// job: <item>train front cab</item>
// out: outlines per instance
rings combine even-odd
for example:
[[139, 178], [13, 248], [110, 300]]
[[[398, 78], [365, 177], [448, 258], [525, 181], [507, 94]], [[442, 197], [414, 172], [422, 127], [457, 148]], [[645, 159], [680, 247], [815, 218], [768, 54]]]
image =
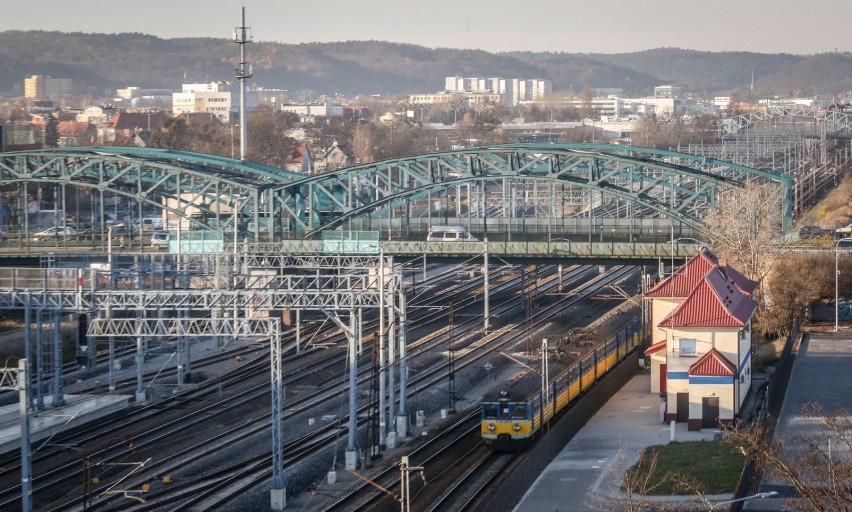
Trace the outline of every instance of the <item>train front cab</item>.
[[481, 407], [481, 436], [496, 450], [507, 450], [518, 449], [527, 443], [534, 430], [532, 405], [523, 399], [509, 397], [506, 391], [501, 391], [497, 399], [483, 400]]

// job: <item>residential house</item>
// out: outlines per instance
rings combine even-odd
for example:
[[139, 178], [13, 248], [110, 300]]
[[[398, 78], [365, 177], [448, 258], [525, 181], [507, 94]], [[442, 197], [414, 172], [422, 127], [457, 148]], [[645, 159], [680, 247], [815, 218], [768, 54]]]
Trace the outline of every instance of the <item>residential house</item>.
[[283, 166], [286, 170], [307, 175], [313, 174], [313, 162], [308, 144], [306, 141], [302, 141], [294, 146], [288, 156], [288, 159]]
[[758, 285], [730, 267], [721, 266], [710, 250], [705, 248], [666, 279], [656, 285], [644, 295], [650, 306], [653, 343], [644, 353], [651, 358], [651, 391], [665, 397], [665, 421], [687, 422], [690, 430], [717, 427], [719, 422], [730, 423], [740, 415], [742, 405], [751, 386], [751, 322], [758, 305], [752, 296]]
[[98, 132], [95, 126], [89, 122], [81, 121], [60, 121], [57, 125], [57, 130], [59, 139], [58, 142], [60, 147], [77, 146], [90, 146], [96, 144], [98, 137]]
[[314, 173], [319, 173], [331, 171], [344, 167], [355, 165], [355, 159], [354, 155], [347, 144], [340, 144], [335, 140], [328, 149], [319, 151], [313, 158], [313, 169]]

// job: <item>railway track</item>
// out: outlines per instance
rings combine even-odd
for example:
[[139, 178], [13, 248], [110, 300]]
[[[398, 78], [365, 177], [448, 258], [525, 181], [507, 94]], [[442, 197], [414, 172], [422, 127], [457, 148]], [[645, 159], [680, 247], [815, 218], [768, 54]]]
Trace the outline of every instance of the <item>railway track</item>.
[[[227, 488], [237, 486], [232, 495], [237, 496], [256, 485], [268, 480], [269, 464], [269, 453], [259, 455], [256, 461], [246, 459], [233, 467], [214, 474], [205, 474], [205, 481], [199, 481], [187, 485], [186, 491], [181, 491], [173, 484], [169, 490], [161, 490], [166, 494], [171, 493], [177, 497], [163, 499], [175, 500], [167, 503], [178, 503], [183, 492], [188, 494], [195, 493], [196, 499], [202, 501], [194, 501], [193, 509], [203, 510], [204, 495], [209, 503], [218, 500], [225, 500], [228, 493]], [[174, 464], [170, 466], [158, 466], [158, 468], [151, 466], [152, 471], [164, 474], [176, 471], [181, 467], [202, 460], [217, 450], [210, 447], [197, 446], [186, 450], [181, 450], [176, 458], [169, 458], [169, 462]], [[300, 460], [291, 456], [297, 446], [301, 447], [314, 446], [320, 447], [326, 444], [328, 440], [318, 442], [316, 445], [310, 441], [300, 439], [296, 445], [288, 444], [285, 451], [288, 466], [296, 463]], [[261, 415], [252, 423], [259, 425], [256, 429], [242, 424], [241, 428], [250, 432], [244, 439], [264, 433], [268, 426], [268, 415]], [[220, 444], [225, 445], [240, 442], [240, 438], [234, 434], [222, 433], [222, 435], [208, 440], [210, 444]], [[424, 354], [432, 351], [443, 342], [439, 336], [434, 336], [431, 341], [423, 341], [411, 346], [420, 345]], [[432, 381], [413, 388], [415, 393], [422, 392], [432, 386], [437, 385], [443, 378], [438, 376]], [[60, 504], [56, 510], [64, 510], [71, 506], [75, 503], [79, 505], [80, 499]], [[306, 410], [310, 406], [288, 401], [287, 408], [297, 407]], [[244, 478], [237, 479], [227, 476], [229, 470], [241, 474]], [[258, 391], [259, 396], [267, 395], [268, 391], [268, 385], [261, 385], [262, 391]], [[499, 308], [511, 308], [517, 304], [506, 303], [495, 307], [495, 311]], [[151, 494], [146, 494], [146, 502], [156, 497], [153, 490]], [[474, 327], [465, 327], [463, 323], [457, 326], [461, 329], [469, 329], [473, 331]], [[439, 367], [434, 371], [438, 375], [444, 371], [444, 367]], [[127, 508], [128, 501], [118, 506], [123, 510]], [[263, 368], [262, 372], [267, 371], [267, 363], [260, 363]], [[463, 369], [465, 362], [460, 360], [458, 368]], [[341, 392], [339, 388], [325, 392], [337, 393]], [[340, 436], [343, 431], [336, 429], [335, 435]], [[431, 321], [440, 320], [441, 314], [433, 315], [437, 317]], [[315, 400], [324, 400], [320, 395], [316, 395]], [[358, 380], [366, 383], [366, 375]], [[104, 502], [107, 503], [115, 501], [114, 497]], [[458, 294], [460, 288], [455, 288], [454, 293]], [[94, 505], [93, 503], [89, 508], [95, 511]], [[107, 507], [110, 505], [98, 505], [98, 507]], [[412, 382], [412, 386], [417, 386], [416, 382]], [[527, 286], [532, 286], [528, 281]], [[255, 474], [254, 478], [249, 474]], [[140, 480], [146, 479], [140, 476]], [[507, 287], [512, 285], [508, 282]], [[475, 320], [470, 321], [475, 324]], [[475, 350], [470, 353], [474, 354]], [[320, 435], [319, 431], [316, 435]]]

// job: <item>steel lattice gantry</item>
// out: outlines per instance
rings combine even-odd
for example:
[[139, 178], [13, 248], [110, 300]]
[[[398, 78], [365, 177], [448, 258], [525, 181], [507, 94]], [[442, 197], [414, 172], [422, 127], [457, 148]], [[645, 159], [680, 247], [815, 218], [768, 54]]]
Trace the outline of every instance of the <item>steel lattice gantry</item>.
[[[788, 227], [792, 219], [791, 194], [792, 178], [722, 161], [678, 152], [630, 146], [599, 144], [517, 144], [482, 147], [389, 160], [340, 169], [326, 174], [304, 177], [281, 187], [273, 196], [282, 203], [274, 210], [283, 210], [297, 223], [295, 229], [315, 232], [340, 226], [352, 227], [354, 219], [391, 212], [404, 218], [414, 216], [409, 206], [419, 199], [447, 193], [452, 189], [472, 183], [505, 180], [517, 182], [546, 182], [580, 191], [578, 195], [586, 198], [586, 209], [579, 212], [579, 216], [591, 216], [604, 202], [590, 198], [594, 194], [616, 198], [632, 203], [642, 216], [670, 218], [699, 230], [702, 217], [714, 203], [717, 194], [755, 182], [774, 182], [781, 188], [779, 216]], [[477, 207], [476, 201], [486, 201], [485, 185], [480, 185], [478, 197], [470, 197], [467, 211], [469, 216], [490, 216], [488, 207]], [[299, 216], [306, 210], [307, 217]]]
[[[575, 210], [549, 208], [544, 217], [598, 217], [619, 215], [619, 205], [630, 203], [630, 216], [667, 218], [698, 230], [704, 213], [713, 205], [718, 194], [756, 180], [777, 182], [782, 189], [779, 217], [789, 226], [791, 179], [726, 162], [676, 152], [629, 146], [597, 144], [521, 144], [490, 146], [421, 155], [354, 166], [310, 176], [221, 157], [166, 150], [130, 148], [69, 148], [0, 154], [0, 187], [16, 184], [25, 190], [27, 182], [48, 183], [54, 186], [90, 188], [102, 197], [105, 191], [134, 200], [141, 216], [143, 206], [162, 208], [168, 215], [191, 222], [195, 227], [233, 232], [238, 212], [242, 212], [244, 234], [258, 241], [305, 237], [324, 229], [357, 226], [353, 221], [374, 216], [394, 216], [404, 221], [423, 215], [423, 204], [436, 197], [456, 197], [461, 188], [468, 190], [466, 204], [457, 206], [455, 214], [486, 221], [501, 214], [523, 218], [537, 214], [517, 205], [539, 194], [541, 201], [552, 200], [555, 190], [530, 191], [527, 185], [540, 183], [559, 188], [558, 193], [579, 205]], [[503, 206], [494, 207], [493, 183], [499, 182], [504, 189]], [[99, 207], [99, 224], [104, 220], [102, 203]], [[26, 211], [25, 198], [17, 210]], [[616, 210], [607, 206], [615, 198]]]
[[[361, 321], [363, 309], [379, 309], [380, 327], [386, 318], [391, 319], [389, 329], [379, 329], [379, 344], [393, 352], [393, 332], [398, 329], [400, 392], [404, 394], [406, 381], [404, 301], [401, 276], [393, 274], [393, 260], [382, 255], [356, 256], [291, 256], [251, 253], [246, 250], [227, 254], [178, 255], [178, 274], [185, 268], [194, 279], [175, 278], [184, 283], [181, 287], [161, 290], [140, 288], [122, 289], [102, 289], [96, 272], [85, 268], [67, 269], [0, 268], [0, 309], [44, 309], [52, 312], [71, 311], [91, 313], [87, 335], [110, 338], [135, 338], [137, 342], [137, 394], [142, 385], [143, 339], [169, 337], [226, 337], [270, 342], [271, 358], [273, 473], [272, 489], [284, 489], [282, 408], [283, 400], [281, 325], [276, 313], [296, 310], [305, 310], [322, 311], [346, 332], [349, 343], [350, 400], [348, 461], [350, 452], [357, 458], [354, 441], [357, 429], [356, 399], [357, 347], [361, 346]], [[218, 272], [211, 276], [203, 268], [229, 268], [239, 271], [231, 283]], [[389, 397], [393, 397], [391, 368], [382, 362], [382, 379], [391, 383]], [[392, 399], [379, 409], [382, 415], [393, 416], [395, 404]], [[137, 317], [115, 317], [115, 311], [136, 311]], [[400, 397], [398, 418], [405, 416], [405, 399]], [[342, 314], [350, 317], [348, 326], [337, 317]], [[234, 310], [231, 318], [222, 317], [225, 309]], [[394, 297], [400, 297], [397, 308]], [[213, 316], [197, 316], [206, 312]], [[393, 320], [398, 313], [401, 321]], [[160, 314], [170, 312], [169, 318]]]
[[815, 135], [828, 134], [849, 136], [852, 132], [852, 113], [845, 112], [839, 109], [831, 108], [824, 110], [807, 107], [772, 107], [762, 111], [751, 112], [723, 119], [719, 126], [719, 136], [724, 137], [733, 136], [744, 130], [757, 125], [781, 126], [787, 124], [795, 124], [802, 128], [809, 128]]

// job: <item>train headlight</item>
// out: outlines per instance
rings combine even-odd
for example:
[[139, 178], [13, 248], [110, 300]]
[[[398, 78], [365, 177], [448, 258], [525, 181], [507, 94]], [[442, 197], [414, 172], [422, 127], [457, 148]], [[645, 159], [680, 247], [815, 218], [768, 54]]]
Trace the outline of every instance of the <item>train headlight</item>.
[[495, 424], [491, 423], [489, 423], [487, 428], [488, 428], [489, 431], [493, 431], [492, 432], [496, 430], [496, 428]]
[[516, 432], [520, 431], [520, 425], [516, 423], [517, 424], [513, 424], [513, 430]]

